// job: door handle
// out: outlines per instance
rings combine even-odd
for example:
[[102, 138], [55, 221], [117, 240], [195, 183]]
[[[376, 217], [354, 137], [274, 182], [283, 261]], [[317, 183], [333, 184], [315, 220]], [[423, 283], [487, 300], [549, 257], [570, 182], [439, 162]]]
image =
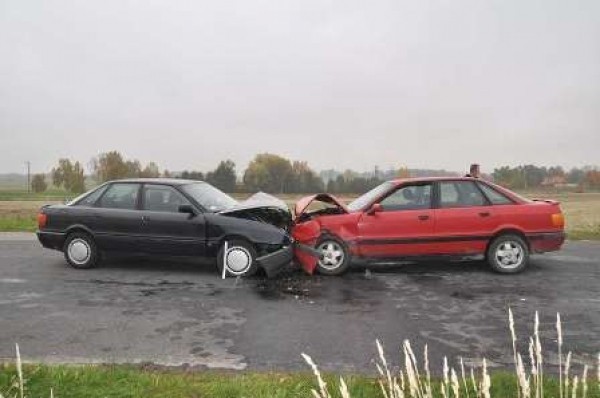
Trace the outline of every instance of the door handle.
[[424, 221], [428, 220], [430, 218], [429, 215], [419, 215], [418, 218], [419, 220]]
[[484, 217], [489, 217], [491, 215], [490, 212], [481, 212], [480, 211], [479, 216]]
[[146, 216], [142, 216], [142, 220], [141, 218], [143, 224], [147, 223], [149, 220], [150, 219]]

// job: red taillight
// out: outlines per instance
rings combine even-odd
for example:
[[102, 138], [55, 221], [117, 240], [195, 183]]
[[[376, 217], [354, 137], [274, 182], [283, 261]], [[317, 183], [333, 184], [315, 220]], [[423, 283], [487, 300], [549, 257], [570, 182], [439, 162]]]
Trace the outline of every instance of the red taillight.
[[39, 229], [43, 229], [46, 226], [47, 222], [47, 215], [43, 213], [39, 212], [37, 216], [38, 226]]

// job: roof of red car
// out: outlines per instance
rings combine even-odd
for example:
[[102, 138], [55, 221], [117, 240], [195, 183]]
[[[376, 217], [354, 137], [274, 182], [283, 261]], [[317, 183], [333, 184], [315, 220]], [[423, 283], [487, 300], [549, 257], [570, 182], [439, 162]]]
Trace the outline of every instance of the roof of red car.
[[404, 178], [394, 179], [390, 181], [397, 184], [409, 182], [433, 181], [445, 181], [450, 180], [454, 181], [459, 180], [480, 180], [477, 178], [471, 177], [457, 176], [451, 177], [453, 176], [447, 176], [443, 177], [418, 177]]

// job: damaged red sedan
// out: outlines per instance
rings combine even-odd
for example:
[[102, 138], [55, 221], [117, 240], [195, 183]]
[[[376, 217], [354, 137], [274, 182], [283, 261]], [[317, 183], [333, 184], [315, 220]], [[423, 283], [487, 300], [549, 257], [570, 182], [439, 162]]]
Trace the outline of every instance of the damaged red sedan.
[[346, 205], [331, 195], [319, 194], [304, 198], [295, 205], [294, 241], [316, 248], [320, 255], [317, 259], [310, 253], [296, 250], [296, 257], [307, 272], [313, 273], [316, 268], [321, 274], [336, 275], [343, 274], [354, 260], [370, 260], [381, 261], [429, 258], [434, 256], [468, 258], [484, 257], [494, 271], [505, 273], [517, 273], [527, 266], [530, 254], [559, 250], [564, 241], [564, 218], [558, 202], [547, 200], [530, 200], [492, 183], [474, 178], [439, 178], [405, 179], [385, 182]]

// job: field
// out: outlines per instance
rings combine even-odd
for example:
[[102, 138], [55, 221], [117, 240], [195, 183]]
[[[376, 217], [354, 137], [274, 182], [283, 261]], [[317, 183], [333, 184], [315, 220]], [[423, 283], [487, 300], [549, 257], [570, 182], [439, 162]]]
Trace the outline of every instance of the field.
[[[578, 193], [568, 192], [558, 193], [536, 192], [526, 192], [522, 195], [532, 198], [550, 198], [561, 202], [561, 206], [566, 218], [566, 228], [569, 239], [580, 240], [600, 240], [600, 193]], [[31, 194], [17, 190], [0, 190], [0, 231], [34, 231], [36, 227], [35, 214], [43, 204], [61, 203], [66, 199], [73, 198], [62, 191], [49, 191], [42, 194]], [[291, 206], [301, 195], [281, 195], [282, 199]], [[244, 199], [248, 195], [234, 195], [239, 199]], [[341, 198], [348, 201], [353, 197], [344, 195]]]
[[558, 200], [565, 215], [566, 223], [566, 228], [569, 239], [578, 240], [600, 240], [600, 193], [524, 193], [524, 196], [532, 198], [549, 199]]

